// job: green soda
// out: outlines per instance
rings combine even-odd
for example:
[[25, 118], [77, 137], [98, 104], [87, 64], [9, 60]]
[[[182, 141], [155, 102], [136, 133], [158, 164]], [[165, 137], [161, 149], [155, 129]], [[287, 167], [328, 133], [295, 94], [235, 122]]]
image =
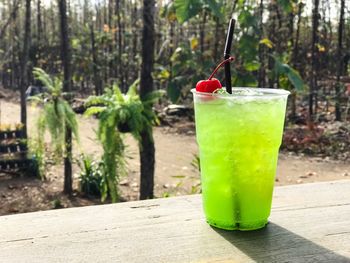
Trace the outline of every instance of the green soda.
[[266, 225], [270, 213], [273, 189], [279, 150], [281, 144], [288, 91], [271, 89], [234, 88], [233, 94], [214, 94], [197, 92], [193, 89], [195, 106], [196, 135], [199, 147], [203, 203], [207, 221], [210, 225], [227, 230], [252, 230], [261, 228]]

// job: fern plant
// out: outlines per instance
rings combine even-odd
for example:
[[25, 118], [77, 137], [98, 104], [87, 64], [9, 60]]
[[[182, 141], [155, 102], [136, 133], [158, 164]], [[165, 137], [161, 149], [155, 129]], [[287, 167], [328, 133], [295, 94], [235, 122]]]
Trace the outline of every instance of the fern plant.
[[29, 98], [30, 100], [43, 106], [38, 118], [36, 126], [37, 128], [37, 132], [35, 140], [35, 152], [39, 160], [40, 174], [44, 179], [44, 155], [45, 151], [44, 138], [45, 132], [48, 131], [50, 135], [52, 144], [54, 148], [54, 155], [56, 159], [66, 156], [65, 132], [67, 127], [72, 130], [73, 137], [77, 142], [79, 141], [78, 130], [78, 125], [75, 114], [70, 105], [66, 99], [67, 94], [62, 91], [63, 86], [61, 81], [58, 77], [52, 78], [43, 70], [39, 68], [34, 68], [33, 73], [34, 77], [42, 83], [46, 88], [45, 92]]
[[107, 191], [107, 189], [104, 189], [106, 185], [104, 182], [103, 172], [105, 168], [104, 162], [96, 162], [92, 155], [86, 155], [82, 154], [80, 159], [77, 159], [77, 164], [81, 170], [79, 175], [80, 179], [80, 187], [82, 192], [89, 196], [101, 196], [102, 192]]
[[129, 88], [128, 92], [124, 95], [116, 84], [110, 89], [105, 89], [105, 93], [100, 96], [90, 96], [86, 103], [87, 109], [85, 113], [86, 116], [97, 115], [99, 120], [99, 127], [97, 132], [98, 138], [102, 144], [104, 152], [102, 158], [105, 165], [105, 181], [107, 184], [106, 190], [102, 195], [103, 202], [109, 193], [113, 203], [118, 200], [118, 193], [117, 184], [120, 177], [125, 171], [124, 147], [122, 133], [129, 132], [140, 144], [141, 140], [141, 133], [145, 131], [150, 135], [152, 131], [152, 126], [158, 123], [157, 117], [152, 108], [153, 104], [162, 96], [163, 91], [155, 91], [149, 94], [142, 100], [137, 92], [138, 80], [136, 80]]

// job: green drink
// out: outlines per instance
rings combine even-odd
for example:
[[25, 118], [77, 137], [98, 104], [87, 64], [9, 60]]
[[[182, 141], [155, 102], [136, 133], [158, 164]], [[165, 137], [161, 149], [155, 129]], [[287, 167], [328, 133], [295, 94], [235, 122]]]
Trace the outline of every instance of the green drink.
[[194, 95], [196, 128], [197, 141], [199, 146], [200, 156], [203, 204], [208, 224], [221, 228], [231, 230], [252, 230], [261, 228], [265, 226], [269, 217], [279, 149], [281, 143], [288, 92], [283, 90], [265, 89], [233, 88], [233, 94], [215, 94], [192, 91]]

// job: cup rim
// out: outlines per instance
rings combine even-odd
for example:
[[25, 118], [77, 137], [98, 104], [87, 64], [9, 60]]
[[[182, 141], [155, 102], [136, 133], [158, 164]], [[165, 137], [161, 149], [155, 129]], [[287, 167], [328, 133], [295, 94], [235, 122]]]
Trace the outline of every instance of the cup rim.
[[282, 89], [263, 88], [253, 87], [232, 87], [233, 90], [249, 90], [254, 91], [258, 90], [258, 91], [263, 93], [263, 95], [259, 94], [260, 95], [242, 94], [233, 94], [229, 95], [223, 94], [213, 93], [201, 92], [197, 92], [195, 88], [191, 89], [191, 91], [194, 95], [201, 96], [211, 96], [219, 98], [237, 98], [242, 97], [257, 98], [276, 97], [287, 96], [291, 93], [289, 91]]

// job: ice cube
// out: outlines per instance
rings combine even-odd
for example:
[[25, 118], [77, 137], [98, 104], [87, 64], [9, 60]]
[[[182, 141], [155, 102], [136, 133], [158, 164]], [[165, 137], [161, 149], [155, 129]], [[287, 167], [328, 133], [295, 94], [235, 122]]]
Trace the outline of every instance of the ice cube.
[[239, 89], [239, 88], [237, 89], [233, 88], [232, 90], [232, 94], [238, 96], [259, 96], [264, 95], [263, 92], [259, 91], [257, 90], [259, 89]]

